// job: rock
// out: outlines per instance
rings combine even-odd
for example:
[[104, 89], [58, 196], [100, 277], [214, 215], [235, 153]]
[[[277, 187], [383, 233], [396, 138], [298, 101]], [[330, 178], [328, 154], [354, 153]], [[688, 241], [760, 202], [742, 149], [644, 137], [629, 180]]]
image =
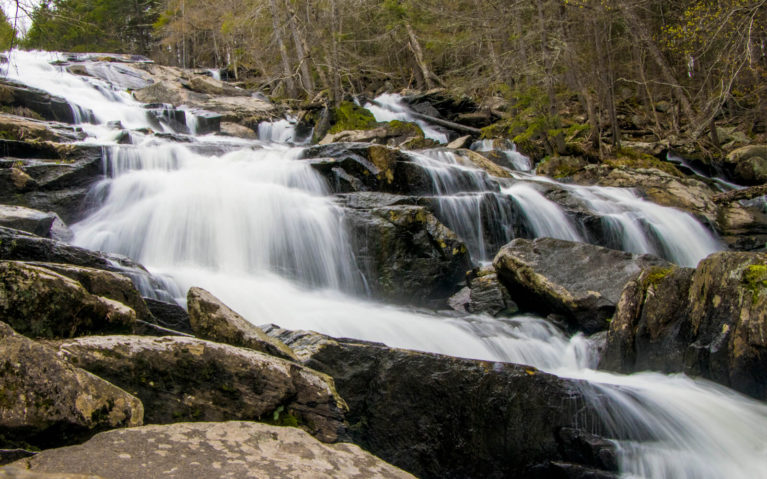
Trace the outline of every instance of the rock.
[[248, 139], [258, 140], [258, 134], [250, 128], [240, 125], [236, 123], [226, 122], [222, 122], [220, 125], [220, 134], [225, 136], [229, 136]]
[[733, 181], [743, 185], [755, 185], [767, 183], [767, 145], [751, 145], [736, 149], [727, 155], [722, 165], [725, 172]]
[[540, 238], [535, 240], [517, 239], [502, 248], [493, 263], [501, 283], [507, 287], [512, 297], [522, 309], [534, 311], [544, 315], [553, 313], [565, 316], [575, 329], [590, 334], [606, 329], [620, 297], [624, 285], [643, 269], [655, 266], [668, 266], [669, 263], [659, 258], [647, 255], [637, 255], [593, 245], [548, 238]]
[[126, 305], [136, 313], [137, 319], [152, 322], [154, 318], [140, 294], [127, 276], [113, 272], [99, 269], [57, 263], [27, 262], [26, 264], [47, 269], [77, 281], [88, 292], [94, 295], [110, 299]]
[[217, 133], [220, 131], [220, 127], [222, 115], [218, 113], [197, 109], [190, 109], [185, 111], [186, 117], [186, 124], [192, 134], [199, 135], [204, 135], [212, 133]]
[[59, 217], [56, 213], [50, 212], [44, 212], [19, 206], [0, 205], [0, 226], [21, 230], [40, 236], [61, 241], [68, 241], [72, 239], [73, 235], [67, 226]]
[[0, 479], [102, 479], [101, 476], [64, 473], [47, 473], [36, 471], [30, 471], [16, 467], [11, 466], [0, 469]]
[[22, 449], [0, 449], [0, 466], [5, 465], [23, 458], [33, 456], [35, 452]]
[[116, 301], [89, 293], [80, 283], [48, 269], [19, 262], [1, 261], [0, 266], [0, 321], [5, 321], [20, 333], [31, 337], [52, 338], [67, 338], [85, 334], [102, 334], [112, 332], [130, 332], [136, 320], [136, 313], [127, 306]]
[[666, 372], [681, 372], [715, 381], [761, 400], [767, 399], [767, 253], [720, 252], [707, 257], [694, 269], [685, 268], [657, 269], [646, 271], [628, 283], [621, 296], [615, 316], [610, 326], [606, 351], [600, 363], [600, 368], [628, 373], [648, 369]]
[[142, 424], [143, 408], [139, 400], [109, 383], [63, 361], [56, 356], [55, 352], [16, 333], [5, 323], [0, 323], [0, 436], [3, 447], [14, 446], [54, 447], [77, 442], [101, 430], [122, 427], [138, 426]]
[[536, 174], [547, 176], [551, 178], [558, 179], [571, 176], [587, 166], [589, 164], [583, 159], [578, 157], [566, 156], [555, 156], [547, 158], [536, 166]]
[[518, 305], [512, 300], [508, 291], [500, 282], [494, 270], [490, 267], [480, 269], [468, 282], [470, 290], [470, 300], [467, 307], [467, 311], [471, 313], [485, 313], [493, 316], [514, 314], [519, 310]]
[[189, 79], [189, 88], [194, 91], [211, 95], [236, 97], [237, 96], [250, 97], [252, 92], [234, 87], [226, 83], [204, 75], [195, 75]]
[[333, 380], [329, 377], [300, 365], [251, 350], [185, 337], [91, 336], [56, 343], [61, 357], [135, 394], [145, 404], [145, 423], [171, 423], [183, 420], [200, 421], [253, 420], [273, 421], [279, 424], [301, 426], [326, 443], [336, 441], [344, 434], [345, 403], [335, 391]]
[[102, 178], [102, 152], [101, 147], [52, 143], [48, 142], [24, 142], [0, 140], [8, 158], [0, 159], [0, 203], [22, 206], [39, 210], [56, 212], [63, 221], [70, 223], [82, 218], [85, 207], [85, 199], [92, 185]]
[[6, 79], [0, 79], [0, 104], [12, 107], [21, 107], [26, 108], [36, 113], [46, 120], [53, 121], [58, 121], [71, 124], [75, 122], [75, 115], [73, 110], [67, 101], [62, 98], [51, 95], [43, 91]]
[[11, 260], [56, 263], [87, 267], [119, 273], [129, 277], [140, 291], [145, 295], [153, 295], [157, 298], [172, 301], [173, 295], [164, 289], [164, 284], [155, 278], [142, 266], [125, 257], [92, 251], [81, 248], [57, 241], [32, 235], [21, 231], [0, 226], [0, 260]]
[[311, 166], [326, 178], [332, 190], [338, 194], [353, 191], [376, 191], [399, 194], [426, 194], [434, 192], [434, 186], [431, 178], [426, 170], [415, 162], [405, 153], [400, 150], [383, 146], [354, 143], [335, 143], [309, 148], [303, 152], [302, 157], [310, 160]]
[[467, 135], [458, 138], [447, 144], [445, 148], [454, 149], [468, 148], [472, 139], [471, 135]]
[[446, 90], [442, 89], [434, 89], [426, 92], [408, 95], [403, 96], [403, 100], [411, 106], [416, 111], [420, 113], [432, 116], [439, 117], [452, 121], [457, 121], [460, 114], [474, 113], [478, 110], [478, 106], [472, 99], [467, 96], [454, 96]]
[[299, 429], [248, 422], [227, 422], [223, 423], [187, 423], [147, 426], [98, 434], [82, 445], [45, 451], [20, 463], [35, 472], [71, 471], [83, 474], [99, 474], [110, 479], [199, 478], [213, 479], [257, 477], [271, 478], [331, 479], [340, 477], [362, 479], [405, 479], [413, 477], [351, 444], [323, 444]]
[[357, 142], [383, 144], [391, 146], [399, 146], [414, 139], [423, 140], [424, 134], [420, 127], [414, 123], [403, 122], [395, 120], [371, 129], [361, 130], [344, 130], [328, 134], [318, 143], [321, 145], [340, 142]]
[[290, 360], [296, 360], [294, 353], [285, 345], [279, 341], [266, 335], [261, 329], [251, 323], [235, 312], [206, 290], [192, 286], [189, 291], [187, 297], [187, 303], [190, 323], [195, 335], [200, 338], [255, 350], [274, 356]]
[[395, 465], [423, 478], [480, 478], [529, 477], [528, 468], [545, 460], [561, 459], [556, 431], [562, 427], [573, 427], [578, 418], [597, 428], [602, 424], [580, 394], [577, 381], [560, 379], [527, 366], [462, 359], [432, 354], [388, 348], [381, 344], [350, 340], [340, 340], [305, 331], [287, 331], [274, 327], [266, 331], [290, 345], [304, 364], [322, 370], [334, 377], [338, 389], [349, 405], [350, 435], [355, 443]]
[[193, 335], [194, 331], [192, 329], [187, 311], [176, 303], [171, 303], [149, 298], [144, 298], [145, 303], [151, 312], [154, 318], [152, 322], [162, 327], [176, 331]]
[[469, 167], [481, 169], [493, 176], [503, 178], [512, 178], [510, 171], [494, 162], [482, 155], [474, 151], [467, 149], [458, 149], [455, 153], [459, 163]]
[[426, 305], [441, 305], [456, 289], [456, 285], [471, 267], [470, 259], [466, 246], [424, 206], [395, 205], [366, 209], [349, 209], [344, 216], [350, 235], [355, 256], [372, 292], [378, 296], [401, 303]]
[[[0, 113], [0, 137], [8, 140], [31, 141], [51, 141], [60, 142], [81, 140], [85, 136], [79, 128], [56, 122], [45, 122], [34, 119], [37, 115], [36, 113], [23, 107], [10, 108], [16, 114], [12, 115], [4, 113]], [[32, 118], [22, 118], [31, 116]]]

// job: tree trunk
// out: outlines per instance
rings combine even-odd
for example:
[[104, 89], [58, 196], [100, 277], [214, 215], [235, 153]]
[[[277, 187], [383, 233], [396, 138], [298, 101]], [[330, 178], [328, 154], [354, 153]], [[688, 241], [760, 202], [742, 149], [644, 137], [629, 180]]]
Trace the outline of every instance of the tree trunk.
[[286, 46], [284, 40], [279, 12], [275, 0], [270, 0], [271, 14], [272, 12], [273, 27], [275, 38], [281, 56], [284, 81], [287, 90], [286, 93], [288, 97], [293, 98], [296, 96], [296, 90], [290, 65], [290, 57]]
[[288, 27], [291, 31], [297, 57], [299, 62], [301, 74], [301, 83], [308, 96], [311, 97], [314, 90], [314, 85], [309, 66], [309, 60], [304, 47], [305, 43], [296, 23], [296, 16], [295, 12], [289, 5], [287, 0], [285, 0], [285, 6], [288, 13]]
[[424, 60], [422, 50], [411, 24], [408, 22], [404, 22], [409, 39], [409, 47], [414, 57], [417, 66], [423, 79], [424, 85], [426, 89], [433, 89], [432, 75], [427, 66]]

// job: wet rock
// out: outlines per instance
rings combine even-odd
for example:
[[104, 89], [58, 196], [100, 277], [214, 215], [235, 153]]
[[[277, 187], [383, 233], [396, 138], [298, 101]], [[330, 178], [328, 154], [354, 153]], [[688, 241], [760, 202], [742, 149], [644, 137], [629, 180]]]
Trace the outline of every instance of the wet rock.
[[492, 316], [510, 315], [519, 311], [517, 304], [513, 301], [506, 287], [501, 284], [492, 266], [474, 269], [467, 277], [467, 286], [449, 299], [449, 305], [454, 309], [460, 312], [479, 314], [483, 313]]
[[344, 216], [358, 263], [373, 293], [380, 297], [401, 303], [427, 305], [440, 305], [456, 290], [456, 285], [471, 267], [467, 247], [424, 206], [394, 205], [362, 209], [349, 209]]
[[329, 377], [300, 365], [247, 349], [185, 337], [181, 337], [91, 336], [57, 343], [60, 355], [75, 364], [131, 392], [141, 399], [146, 408], [145, 423], [170, 423], [184, 420], [199, 421], [254, 420], [302, 427], [323, 441], [332, 442], [344, 434], [345, 403], [335, 391], [333, 380]]
[[194, 331], [192, 329], [187, 311], [176, 303], [171, 303], [149, 298], [144, 298], [145, 303], [151, 312], [154, 318], [152, 322], [162, 327], [176, 331], [193, 335]]
[[759, 399], [767, 399], [767, 253], [720, 252], [705, 258], [694, 270], [689, 268], [653, 269], [643, 272], [626, 285], [609, 329], [607, 347], [599, 368], [628, 373], [648, 369], [669, 373], [680, 372], [712, 380]]
[[190, 323], [195, 335], [200, 338], [255, 350], [274, 356], [290, 360], [296, 360], [294, 353], [285, 345], [279, 341], [266, 335], [261, 329], [250, 323], [206, 290], [192, 286], [189, 291], [187, 297], [187, 303]]
[[25, 116], [37, 116], [35, 113], [22, 107], [11, 108], [15, 115], [0, 113], [0, 136], [7, 140], [32, 141], [53, 141], [58, 142], [75, 141], [83, 139], [85, 135], [80, 131], [78, 127], [73, 127], [66, 124], [55, 122], [46, 122], [31, 118], [22, 118]]
[[72, 239], [73, 235], [67, 226], [59, 217], [56, 213], [50, 212], [44, 212], [19, 206], [0, 205], [0, 226], [25, 231], [36, 235], [61, 241], [68, 241]]
[[40, 210], [56, 212], [65, 222], [71, 223], [81, 218], [86, 210], [85, 200], [92, 185], [102, 178], [102, 149], [98, 147], [41, 142], [24, 142], [0, 140], [0, 147], [4, 148], [6, 158], [0, 160], [0, 202], [5, 204], [23, 206]]
[[590, 334], [606, 329], [609, 325], [607, 320], [612, 316], [624, 285], [643, 269], [655, 266], [669, 266], [667, 261], [648, 255], [636, 255], [589, 244], [572, 242], [550, 238], [540, 238], [535, 240], [517, 239], [502, 248], [493, 263], [501, 283], [507, 287], [512, 297], [522, 309], [534, 311], [544, 315], [554, 313], [565, 316], [575, 329]]
[[354, 479], [405, 479], [413, 477], [351, 444], [323, 444], [299, 429], [248, 422], [227, 422], [223, 423], [187, 423], [159, 426], [147, 426], [99, 434], [82, 445], [46, 451], [19, 464], [35, 472], [73, 471], [84, 474], [100, 474], [111, 479], [143, 479], [204, 477], [210, 479], [238, 477], [299, 478], [331, 479], [340, 477]]
[[723, 169], [728, 176], [737, 183], [744, 185], [757, 185], [767, 182], [767, 145], [751, 145], [736, 149], [727, 155], [722, 164]]
[[6, 323], [0, 323], [0, 435], [3, 447], [14, 446], [54, 447], [77, 442], [99, 431], [112, 428], [137, 426], [142, 424], [143, 408], [139, 400], [113, 385], [59, 359], [53, 350], [17, 334]]
[[[427, 194], [434, 191], [433, 182], [425, 169], [413, 162], [409, 156], [400, 150], [383, 146], [358, 143], [334, 143], [327, 145], [315, 146], [304, 151], [302, 157], [310, 160], [312, 167], [325, 177], [334, 192], [341, 193], [352, 191], [375, 191], [399, 194]], [[353, 177], [356, 181], [348, 179]]]
[[247, 127], [240, 125], [236, 123], [226, 122], [222, 122], [220, 125], [220, 134], [225, 136], [229, 136], [247, 139], [258, 139], [258, 134], [253, 130]]
[[114, 300], [89, 293], [79, 282], [48, 269], [20, 262], [2, 261], [0, 265], [0, 320], [7, 322], [18, 332], [31, 337], [52, 338], [67, 338], [87, 334], [99, 334], [131, 331], [136, 319], [136, 313], [127, 306]]
[[65, 122], [70, 124], [75, 122], [75, 116], [72, 108], [67, 101], [62, 98], [51, 95], [43, 91], [6, 79], [0, 79], [0, 104], [12, 107], [23, 107], [35, 112], [45, 120]]
[[443, 89], [434, 89], [426, 92], [413, 94], [404, 96], [403, 100], [411, 106], [416, 111], [423, 114], [460, 122], [458, 117], [462, 114], [474, 113], [478, 110], [478, 106], [472, 99], [467, 96], [455, 96]]
[[0, 260], [9, 260], [60, 263], [77, 266], [81, 266], [114, 272], [128, 276], [142, 293], [146, 295], [151, 294], [160, 299], [172, 300], [173, 295], [166, 291], [163, 283], [153, 276], [142, 266], [125, 257], [92, 251], [62, 242], [40, 237], [16, 230], [0, 226]]
[[234, 87], [224, 82], [207, 76], [199, 75], [193, 75], [189, 81], [189, 88], [194, 91], [211, 95], [220, 96], [229, 96], [234, 97], [239, 96], [250, 97], [252, 92]]
[[456, 151], [456, 157], [460, 163], [466, 166], [483, 170], [493, 176], [504, 178], [512, 178], [511, 172], [482, 155], [469, 149], [460, 149]]
[[[578, 420], [591, 420], [594, 412], [584, 403], [576, 381], [563, 380], [530, 367], [457, 358], [389, 348], [381, 344], [350, 340], [341, 340], [306, 331], [288, 331], [273, 327], [266, 331], [288, 344], [306, 365], [319, 369], [334, 377], [339, 391], [349, 405], [350, 434], [355, 444], [422, 478], [477, 478], [532, 477], [528, 468], [545, 460], [561, 459], [556, 432], [560, 427], [573, 427]], [[599, 420], [588, 423], [598, 426]]]
[[220, 130], [222, 114], [196, 109], [186, 110], [186, 122], [187, 126], [191, 132], [197, 135], [204, 135], [212, 133], [218, 133]]

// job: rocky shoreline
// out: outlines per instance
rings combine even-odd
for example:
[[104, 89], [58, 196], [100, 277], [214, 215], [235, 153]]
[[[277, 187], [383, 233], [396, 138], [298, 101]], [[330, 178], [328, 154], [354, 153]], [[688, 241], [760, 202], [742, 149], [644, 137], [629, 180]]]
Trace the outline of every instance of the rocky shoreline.
[[[176, 304], [163, 281], [129, 258], [86, 250], [66, 243], [73, 236], [67, 225], [84, 218], [98, 199], [90, 196], [111, 161], [101, 148], [71, 143], [84, 137], [61, 106], [62, 99], [3, 80], [0, 84], [0, 101], [16, 114], [1, 113], [0, 204], [0, 464], [0, 477], [351, 477], [492, 478], [496, 477], [611, 478], [620, 474], [614, 439], [646, 439], [641, 437], [614, 437], [582, 380], [557, 377], [527, 365], [464, 359], [267, 325], [256, 327], [203, 288], [187, 291], [187, 311]], [[635, 188], [647, 200], [693, 214], [734, 250], [712, 254], [695, 268], [678, 267], [664, 259], [614, 250], [597, 217], [576, 194], [554, 182], [537, 185], [543, 197], [561, 207], [593, 244], [545, 238], [533, 239], [523, 215], [516, 211], [511, 242], [492, 237], [491, 264], [480, 265], [467, 244], [447, 226], [447, 215], [434, 196], [445, 188], [408, 149], [433, 147], [416, 124], [375, 123], [356, 107], [293, 109], [299, 125], [320, 144], [304, 149], [303, 158], [325, 181], [344, 215], [344, 223], [369, 295], [377, 299], [417, 307], [502, 318], [531, 311], [572, 333], [607, 334], [599, 368], [626, 373], [647, 370], [684, 373], [714, 381], [759, 400], [767, 400], [767, 221], [759, 206], [715, 203], [712, 181], [680, 171], [658, 157], [620, 157], [600, 164], [583, 159], [538, 161], [538, 171], [572, 184]], [[186, 115], [196, 110], [195, 134], [214, 132], [248, 138], [258, 133], [259, 124], [279, 119], [290, 109], [200, 74], [132, 60], [121, 67], [132, 72], [134, 97], [143, 103], [176, 105], [146, 109], [158, 122], [179, 123], [175, 140], [192, 142]], [[498, 182], [512, 177], [503, 154], [469, 151], [467, 140], [442, 149], [456, 155], [467, 172], [456, 180], [465, 188], [501, 189]], [[732, 150], [723, 169], [729, 179], [758, 182], [767, 159], [758, 148]], [[470, 102], [445, 102], [443, 92], [412, 95], [412, 104], [453, 108], [449, 121], [466, 121]], [[65, 67], [75, 74], [94, 75], [81, 62], [73, 60]], [[130, 145], [132, 133], [126, 129], [119, 143]], [[493, 211], [485, 208], [479, 220], [489, 223]]]

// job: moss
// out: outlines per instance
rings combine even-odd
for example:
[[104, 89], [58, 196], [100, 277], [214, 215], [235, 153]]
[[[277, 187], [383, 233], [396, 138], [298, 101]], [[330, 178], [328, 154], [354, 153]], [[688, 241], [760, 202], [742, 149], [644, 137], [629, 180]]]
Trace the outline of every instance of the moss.
[[280, 405], [272, 414], [272, 417], [268, 420], [264, 422], [277, 426], [292, 427], [299, 427], [302, 423], [301, 418], [295, 415], [292, 410], [286, 410], [284, 406]]
[[742, 282], [748, 290], [752, 292], [754, 303], [758, 300], [759, 295], [766, 291], [767, 291], [767, 265], [751, 265], [744, 271]]
[[677, 177], [684, 177], [685, 175], [671, 163], [660, 160], [650, 155], [639, 152], [630, 148], [622, 148], [616, 151], [616, 158], [604, 162], [611, 166], [622, 166], [637, 169], [641, 168], [646, 169], [654, 168]]
[[333, 125], [328, 133], [337, 133], [342, 131], [355, 130], [366, 130], [374, 128], [377, 124], [375, 118], [370, 111], [358, 106], [351, 102], [343, 102], [338, 107], [333, 110]]
[[424, 133], [420, 126], [415, 123], [409, 122], [405, 122], [397, 120], [389, 121], [389, 128], [392, 133], [397, 136], [404, 136], [409, 137], [424, 138]]
[[651, 286], [655, 287], [666, 277], [672, 272], [672, 268], [652, 267], [647, 272], [644, 278], [642, 283], [643, 289], [647, 290]]

